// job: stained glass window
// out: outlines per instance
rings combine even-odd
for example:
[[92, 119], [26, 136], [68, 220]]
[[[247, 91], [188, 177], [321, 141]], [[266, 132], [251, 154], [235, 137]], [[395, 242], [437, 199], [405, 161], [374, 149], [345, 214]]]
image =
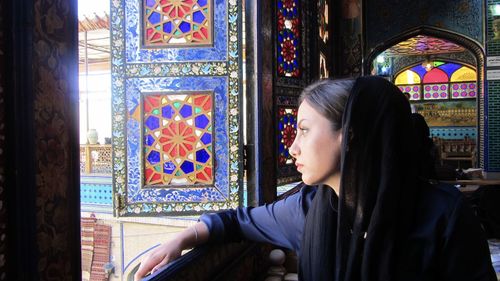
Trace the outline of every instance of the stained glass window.
[[446, 99], [448, 98], [448, 84], [427, 84], [423, 86], [423, 90], [424, 100]]
[[207, 45], [212, 44], [212, 0], [143, 0], [143, 5], [144, 45], [157, 47], [162, 46], [188, 46]]
[[299, 7], [299, 0], [277, 0], [277, 65], [278, 75], [284, 77], [292, 77], [297, 78], [301, 76], [300, 61], [300, 48], [301, 36], [300, 29], [301, 23]]
[[465, 82], [466, 83], [452, 83], [451, 86], [451, 96], [453, 99], [470, 98], [475, 98], [477, 95], [476, 83], [470, 82], [469, 83]]
[[410, 100], [420, 100], [420, 85], [405, 85], [403, 86], [399, 86], [399, 88], [402, 92], [406, 92], [410, 94]]
[[453, 82], [473, 81], [477, 79], [476, 75], [476, 71], [468, 67], [464, 67], [466, 66], [460, 68], [451, 75], [450, 81]]
[[421, 82], [420, 76], [415, 72], [411, 70], [405, 70], [396, 77], [395, 82], [396, 85], [407, 84], [420, 84]]
[[477, 75], [475, 70], [467, 66], [457, 63], [449, 62], [435, 61], [433, 64], [434, 68], [428, 71], [420, 64], [408, 68], [399, 73], [395, 78], [395, 84], [404, 92], [409, 92], [412, 100], [432, 100], [455, 99], [477, 98]]
[[449, 78], [447, 74], [442, 70], [438, 68], [433, 68], [433, 69], [426, 73], [423, 78], [423, 83], [445, 83], [449, 81]]
[[279, 108], [279, 116], [278, 126], [279, 130], [278, 141], [278, 148], [279, 152], [278, 161], [280, 166], [282, 165], [293, 164], [293, 159], [289, 152], [289, 149], [293, 142], [295, 138], [297, 131], [297, 108]]
[[145, 95], [143, 105], [144, 127], [144, 182], [146, 186], [157, 185], [180, 185], [213, 184], [213, 168], [212, 145], [213, 141], [212, 132], [212, 95], [208, 93], [195, 93], [193, 94], [157, 95]]

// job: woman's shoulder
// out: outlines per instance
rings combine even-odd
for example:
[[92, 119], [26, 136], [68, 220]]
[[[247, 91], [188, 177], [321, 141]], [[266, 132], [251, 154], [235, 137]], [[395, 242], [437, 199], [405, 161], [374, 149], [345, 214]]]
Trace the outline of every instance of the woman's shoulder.
[[427, 211], [435, 214], [439, 213], [446, 216], [451, 216], [463, 203], [464, 198], [461, 192], [454, 186], [449, 184], [439, 183], [435, 183], [425, 182], [420, 185], [420, 199], [418, 203], [418, 208], [422, 211]]

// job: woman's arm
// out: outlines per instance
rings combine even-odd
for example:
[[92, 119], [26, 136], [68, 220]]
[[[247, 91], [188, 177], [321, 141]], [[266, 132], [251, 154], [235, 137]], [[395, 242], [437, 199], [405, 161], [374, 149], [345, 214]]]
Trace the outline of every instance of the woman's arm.
[[209, 235], [209, 231], [205, 223], [201, 222], [197, 222], [196, 224], [182, 231], [172, 240], [161, 245], [153, 250], [146, 257], [141, 263], [139, 268], [134, 277], [136, 281], [140, 280], [150, 272], [153, 273], [166, 264], [178, 258], [181, 254], [183, 250], [192, 248], [198, 245], [203, 244], [208, 241]]

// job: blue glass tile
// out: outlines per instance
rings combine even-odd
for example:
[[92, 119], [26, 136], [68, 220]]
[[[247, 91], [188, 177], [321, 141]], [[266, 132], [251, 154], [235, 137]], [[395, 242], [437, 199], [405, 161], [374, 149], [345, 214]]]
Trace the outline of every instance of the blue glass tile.
[[279, 122], [278, 126], [279, 124], [279, 131], [282, 131], [284, 128], [284, 123], [283, 122]]
[[165, 165], [163, 167], [164, 173], [168, 174], [172, 174], [175, 170], [176, 167], [174, 163], [170, 161], [163, 164]]
[[446, 72], [446, 74], [449, 76], [447, 77], [451, 77], [451, 76], [455, 71], [461, 67], [463, 66], [458, 64], [452, 63], [446, 63], [438, 67], [439, 68]]
[[150, 130], [154, 130], [159, 128], [159, 119], [157, 117], [153, 116], [150, 116], [146, 119], [145, 124]]
[[205, 18], [204, 14], [200, 11], [197, 11], [193, 13], [193, 21], [197, 23], [201, 23], [200, 24], [205, 20]]
[[147, 157], [147, 160], [153, 165], [160, 162], [160, 153], [157, 151], [151, 151]]
[[207, 0], [198, 0], [198, 5], [200, 5], [202, 7], [206, 5], [207, 5]]
[[159, 13], [155, 12], [153, 12], [149, 17], [149, 19], [148, 17], [150, 23], [154, 24], [158, 24], [160, 22], [161, 16]]
[[424, 76], [427, 72], [427, 70], [419, 64], [420, 65], [415, 66], [410, 69], [411, 70], [417, 73], [420, 77], [420, 79], [423, 79]]
[[162, 115], [164, 118], [171, 119], [175, 112], [173, 108], [169, 105], [162, 107]]
[[211, 134], [207, 133], [205, 133], [201, 138], [202, 143], [206, 145], [210, 143], [211, 143], [212, 139]]
[[145, 144], [148, 146], [154, 145], [153, 144], [155, 140], [151, 135], [147, 135], [145, 138]]
[[202, 129], [206, 128], [209, 122], [209, 119], [204, 115], [200, 115], [195, 118], [195, 123], [196, 127]]
[[196, 152], [196, 161], [200, 162], [201, 163], [206, 163], [210, 157], [210, 154], [207, 153], [205, 149], [201, 149]]
[[279, 152], [280, 154], [283, 153], [284, 149], [285, 151], [284, 145], [285, 144], [281, 143], [279, 145]]
[[171, 33], [172, 31], [172, 23], [170, 22], [166, 22], [168, 23], [164, 23], [163, 26], [163, 31], [166, 33]]
[[153, 7], [156, 3], [156, 1], [154, 0], [146, 0], [146, 5], [149, 7]]
[[184, 33], [186, 33], [190, 31], [191, 29], [191, 24], [187, 22], [184, 22], [184, 21], [179, 25], [179, 29]]
[[192, 115], [192, 107], [189, 105], [185, 105], [179, 110], [181, 111], [179, 111], [182, 117], [185, 118], [186, 118]]
[[194, 164], [192, 162], [188, 161], [184, 161], [181, 166], [182, 167], [180, 167], [182, 171], [186, 174], [190, 173], [194, 171]]

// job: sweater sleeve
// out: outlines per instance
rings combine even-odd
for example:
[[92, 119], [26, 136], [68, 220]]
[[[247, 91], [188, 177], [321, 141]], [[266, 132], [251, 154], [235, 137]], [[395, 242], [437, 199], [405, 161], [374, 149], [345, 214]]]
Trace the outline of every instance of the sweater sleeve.
[[208, 226], [210, 234], [209, 242], [222, 242], [239, 241], [242, 239], [246, 239], [259, 242], [266, 242], [294, 250], [299, 250], [305, 220], [305, 216], [314, 196], [316, 188], [305, 186], [297, 193], [282, 200], [269, 204], [257, 207], [248, 207], [235, 209], [212, 214], [203, 214], [199, 219]]
[[492, 265], [490, 254], [487, 241], [478, 221], [471, 209], [464, 199], [458, 201], [454, 211], [450, 218], [449, 224], [445, 231], [444, 240], [444, 245], [439, 262], [442, 275], [441, 280], [486, 281], [496, 281], [496, 275]]

